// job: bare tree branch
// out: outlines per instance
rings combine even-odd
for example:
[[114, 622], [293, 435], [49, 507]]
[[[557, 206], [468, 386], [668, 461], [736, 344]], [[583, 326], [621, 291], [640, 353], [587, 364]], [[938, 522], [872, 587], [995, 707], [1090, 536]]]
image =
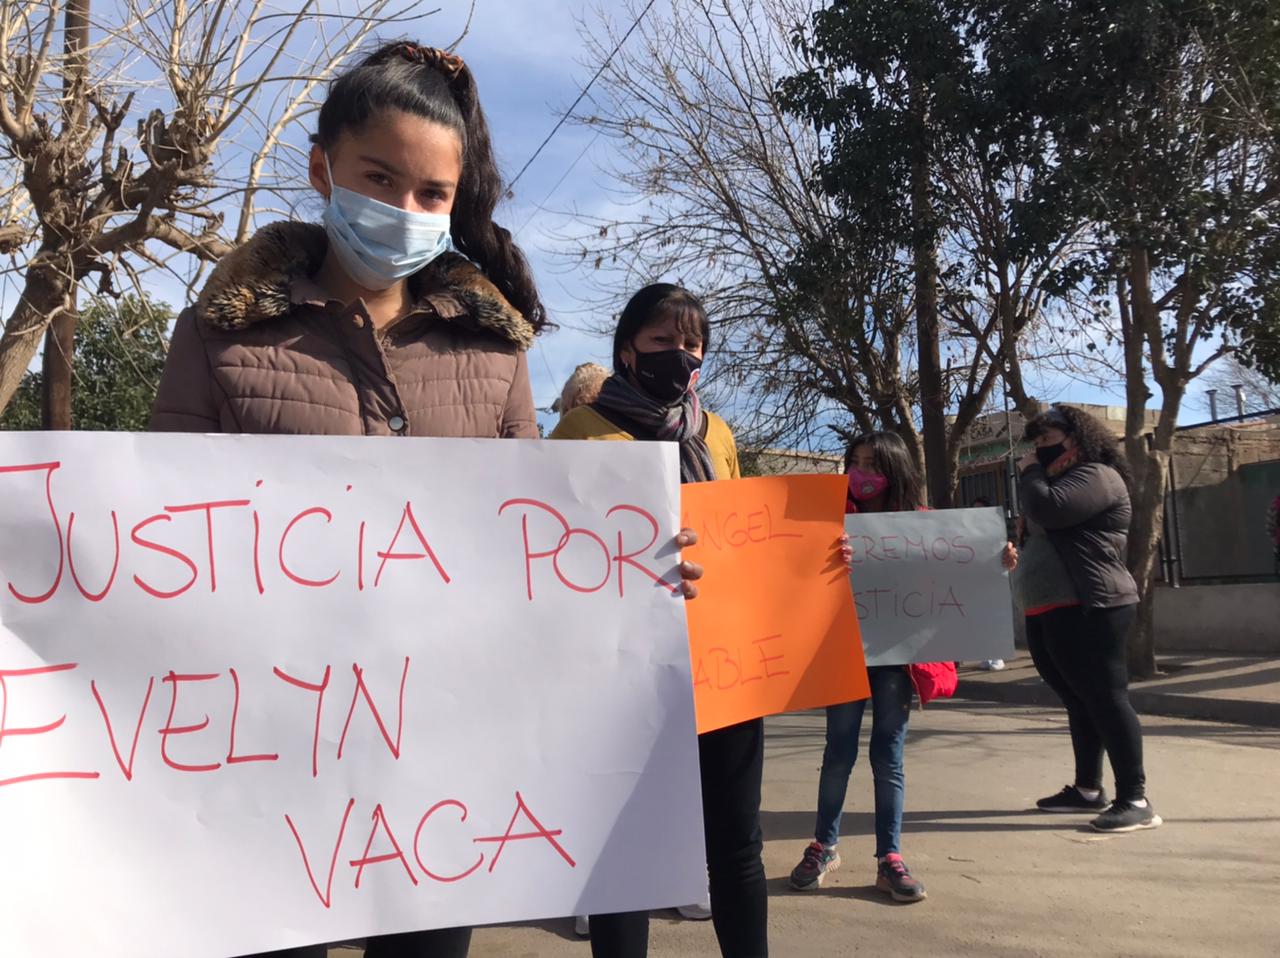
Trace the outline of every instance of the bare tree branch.
[[[193, 4], [186, 0], [122, 0], [92, 20], [93, 43], [74, 47], [87, 76], [62, 90], [55, 81], [74, 74], [69, 57], [55, 50], [61, 2], [28, 3], [0, 0], [0, 166], [14, 185], [0, 195], [0, 250], [13, 256], [20, 287], [0, 338], [0, 410], [8, 403], [50, 321], [65, 312], [79, 283], [96, 276], [100, 290], [116, 292], [115, 272], [131, 278], [150, 268], [173, 272], [173, 257], [182, 257], [193, 273], [233, 249], [222, 229], [227, 214], [237, 216], [236, 242], [248, 237], [262, 192], [275, 190], [263, 173], [273, 155], [294, 148], [287, 138], [310, 109], [313, 91], [380, 25], [416, 16], [411, 6], [393, 9], [391, 0], [364, 0], [353, 13], [319, 15], [312, 0], [294, 12], [279, 12], [263, 0], [241, 5], [222, 0]], [[272, 100], [271, 89], [289, 91]]]
[[445, 49], [449, 52], [455, 51], [469, 34], [476, 8], [476, 0], [471, 0], [468, 11], [465, 23], [460, 33]]
[[[914, 451], [919, 448], [912, 289], [906, 252], [863, 241], [848, 227], [848, 217], [814, 182], [825, 144], [811, 126], [784, 112], [775, 94], [780, 80], [807, 68], [793, 41], [794, 32], [821, 4], [815, 0], [673, 0], [669, 15], [648, 17], [597, 80], [593, 111], [579, 122], [614, 143], [617, 160], [605, 169], [616, 185], [615, 200], [598, 213], [574, 209], [551, 234], [565, 263], [588, 264], [598, 278], [588, 304], [607, 317], [634, 286], [665, 277], [692, 285], [702, 294], [717, 324], [712, 369], [704, 384], [709, 400], [731, 416], [748, 445], [788, 444], [830, 449], [850, 427], [896, 430]], [[945, 386], [958, 413], [949, 429], [953, 451], [973, 418], [986, 407], [1003, 376], [1021, 407], [1028, 407], [1022, 372], [1028, 348], [1057, 353], [1050, 337], [1029, 337], [1045, 322], [1046, 278], [1078, 240], [1069, 235], [1046, 261], [1014, 256], [1008, 237], [1014, 200], [1025, 189], [1030, 170], [996, 170], [979, 142], [948, 143], [945, 161], [937, 164], [952, 212], [944, 236], [941, 302], [947, 322]], [[604, 19], [582, 27], [590, 67], [603, 63], [618, 41], [618, 27]], [[800, 272], [790, 266], [802, 251], [826, 251]], [[616, 15], [626, 25], [637, 11], [633, 2]], [[1074, 365], [1090, 365], [1084, 349]]]

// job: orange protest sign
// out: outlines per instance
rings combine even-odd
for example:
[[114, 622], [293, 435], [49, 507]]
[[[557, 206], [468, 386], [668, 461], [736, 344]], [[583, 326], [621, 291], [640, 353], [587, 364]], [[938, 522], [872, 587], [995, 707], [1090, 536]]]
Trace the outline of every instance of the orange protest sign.
[[846, 569], [840, 559], [837, 542], [843, 531], [844, 476], [808, 476], [758, 478], [691, 484], [682, 487], [682, 525], [696, 530], [700, 541], [685, 554], [705, 567], [698, 598], [687, 603], [698, 732], [705, 732], [761, 716], [840, 703], [870, 696], [858, 621]]

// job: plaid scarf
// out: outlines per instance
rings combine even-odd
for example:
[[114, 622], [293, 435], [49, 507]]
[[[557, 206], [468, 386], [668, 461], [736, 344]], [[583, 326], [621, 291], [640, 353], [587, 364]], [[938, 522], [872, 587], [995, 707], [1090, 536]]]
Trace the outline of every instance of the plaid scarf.
[[716, 478], [709, 451], [703, 436], [705, 417], [695, 391], [691, 388], [681, 402], [671, 407], [664, 407], [617, 373], [606, 380], [597, 399], [591, 404], [601, 415], [629, 433], [637, 440], [673, 441], [679, 444], [680, 477], [682, 483], [709, 481]]

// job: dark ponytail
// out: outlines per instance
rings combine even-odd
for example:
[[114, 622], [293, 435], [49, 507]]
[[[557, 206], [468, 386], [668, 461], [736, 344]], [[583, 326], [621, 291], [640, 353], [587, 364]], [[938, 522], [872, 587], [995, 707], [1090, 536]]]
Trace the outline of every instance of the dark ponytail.
[[459, 56], [403, 40], [383, 45], [333, 82], [319, 115], [317, 132], [312, 140], [326, 150], [332, 147], [344, 131], [358, 131], [385, 110], [396, 109], [435, 122], [457, 133], [463, 148], [462, 172], [451, 215], [451, 234], [458, 250], [476, 263], [512, 305], [523, 314], [537, 332], [547, 326], [547, 319], [527, 260], [507, 230], [493, 222], [493, 213], [502, 194], [502, 180], [495, 162], [489, 132], [472, 73]]

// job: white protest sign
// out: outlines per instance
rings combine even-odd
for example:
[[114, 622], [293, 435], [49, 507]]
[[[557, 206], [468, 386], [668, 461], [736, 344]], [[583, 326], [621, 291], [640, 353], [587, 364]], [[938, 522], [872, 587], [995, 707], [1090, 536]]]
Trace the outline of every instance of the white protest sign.
[[973, 509], [855, 514], [846, 516], [845, 526], [853, 553], [851, 578], [868, 666], [944, 661], [976, 661], [1013, 655], [1012, 605], [1008, 577], [1000, 558], [1007, 541], [1005, 522], [998, 508]]
[[660, 907], [696, 901], [706, 889], [689, 647], [682, 601], [674, 595], [678, 491], [675, 449], [668, 444], [94, 434], [0, 434], [0, 938], [4, 955], [215, 958], [387, 932]]

